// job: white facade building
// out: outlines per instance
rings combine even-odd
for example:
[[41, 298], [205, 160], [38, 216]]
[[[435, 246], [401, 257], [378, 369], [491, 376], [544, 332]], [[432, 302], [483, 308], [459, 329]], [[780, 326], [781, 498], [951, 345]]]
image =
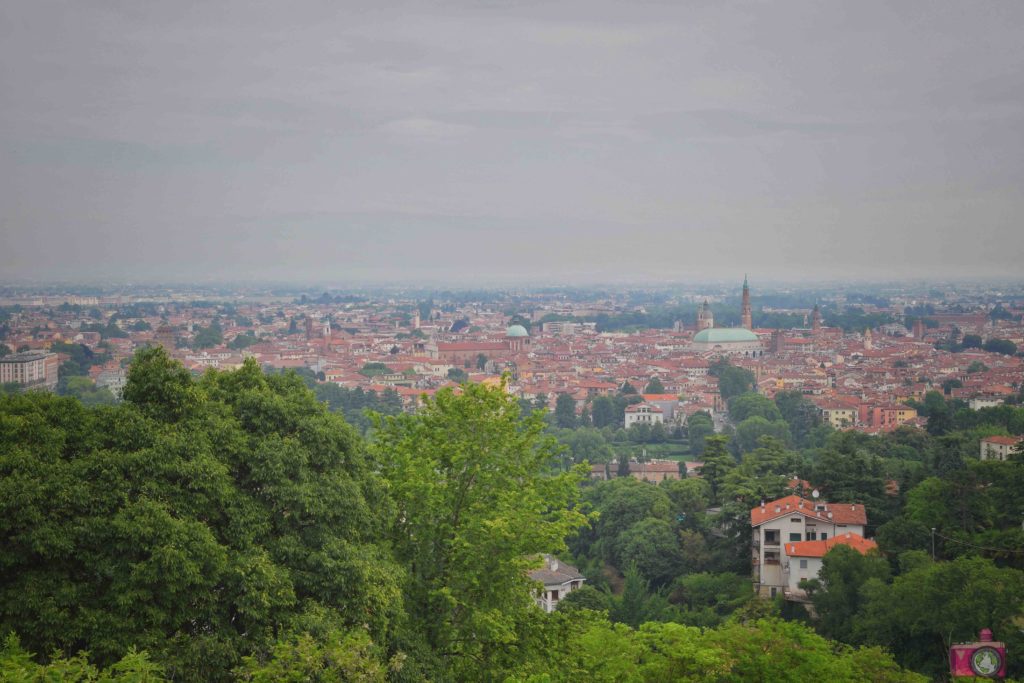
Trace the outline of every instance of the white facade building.
[[635, 424], [646, 424], [651, 425], [664, 422], [664, 411], [656, 405], [645, 403], [640, 403], [625, 407], [625, 428], [628, 429]]
[[[795, 543], [801, 551], [800, 544], [806, 541], [829, 541], [850, 533], [863, 540], [866, 512], [862, 504], [832, 504], [804, 499], [796, 494], [762, 505], [751, 510], [753, 579], [756, 592], [765, 597], [775, 597], [780, 591], [787, 594], [803, 574], [797, 570], [808, 570], [799, 564], [793, 566], [791, 552]], [[815, 578], [815, 573], [804, 578]], [[796, 575], [796, 581], [791, 580]]]
[[543, 556], [544, 564], [540, 569], [534, 570], [529, 573], [530, 578], [543, 584], [543, 589], [536, 597], [537, 604], [546, 612], [553, 612], [557, 607], [561, 599], [582, 586], [586, 579], [577, 568], [562, 562], [553, 556], [545, 554]]

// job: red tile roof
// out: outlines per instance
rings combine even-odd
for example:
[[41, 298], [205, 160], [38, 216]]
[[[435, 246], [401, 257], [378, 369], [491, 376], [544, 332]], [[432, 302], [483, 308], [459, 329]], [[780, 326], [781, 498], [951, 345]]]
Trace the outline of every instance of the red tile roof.
[[982, 439], [982, 442], [997, 444], [1001, 445], [1012, 446], [1020, 442], [1024, 437], [1004, 436], [990, 436]]
[[786, 544], [786, 554], [791, 557], [811, 557], [820, 558], [836, 545], [847, 545], [864, 554], [873, 549], [877, 549], [877, 543], [871, 539], [866, 539], [856, 533], [848, 532], [826, 540], [814, 540], [790, 543]]
[[[830, 504], [810, 501], [795, 495], [791, 495], [751, 509], [751, 526], [757, 526], [774, 519], [794, 514], [800, 514], [813, 519], [839, 524], [866, 525], [866, 511], [863, 505], [857, 504]], [[816, 510], [816, 506], [824, 509]]]

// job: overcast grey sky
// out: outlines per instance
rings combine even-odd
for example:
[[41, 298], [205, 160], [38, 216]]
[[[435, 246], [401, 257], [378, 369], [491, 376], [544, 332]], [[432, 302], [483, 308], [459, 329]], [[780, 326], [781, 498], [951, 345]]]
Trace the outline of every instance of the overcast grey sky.
[[0, 279], [51, 278], [438, 281], [609, 281], [719, 276], [884, 278], [938, 275], [1020, 275], [1024, 244], [1024, 1], [854, 1], [478, 2], [202, 2], [6, 0], [0, 8]]

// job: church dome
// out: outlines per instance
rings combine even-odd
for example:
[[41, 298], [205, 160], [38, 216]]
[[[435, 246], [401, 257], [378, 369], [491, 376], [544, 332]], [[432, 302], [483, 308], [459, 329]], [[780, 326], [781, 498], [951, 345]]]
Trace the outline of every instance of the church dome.
[[529, 333], [524, 326], [516, 324], [511, 326], [507, 328], [506, 332], [506, 336], [509, 337], [519, 338], [520, 337], [529, 337]]
[[710, 328], [701, 331], [696, 334], [692, 340], [696, 343], [713, 344], [751, 342], [759, 342], [759, 337], [749, 330], [741, 328]]

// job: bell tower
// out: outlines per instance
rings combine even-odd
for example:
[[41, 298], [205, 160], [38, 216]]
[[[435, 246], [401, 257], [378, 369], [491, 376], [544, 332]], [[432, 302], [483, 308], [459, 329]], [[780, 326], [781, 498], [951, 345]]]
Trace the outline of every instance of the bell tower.
[[745, 276], [742, 293], [742, 321], [741, 326], [746, 329], [752, 330], [752, 318], [749, 287], [746, 274]]

